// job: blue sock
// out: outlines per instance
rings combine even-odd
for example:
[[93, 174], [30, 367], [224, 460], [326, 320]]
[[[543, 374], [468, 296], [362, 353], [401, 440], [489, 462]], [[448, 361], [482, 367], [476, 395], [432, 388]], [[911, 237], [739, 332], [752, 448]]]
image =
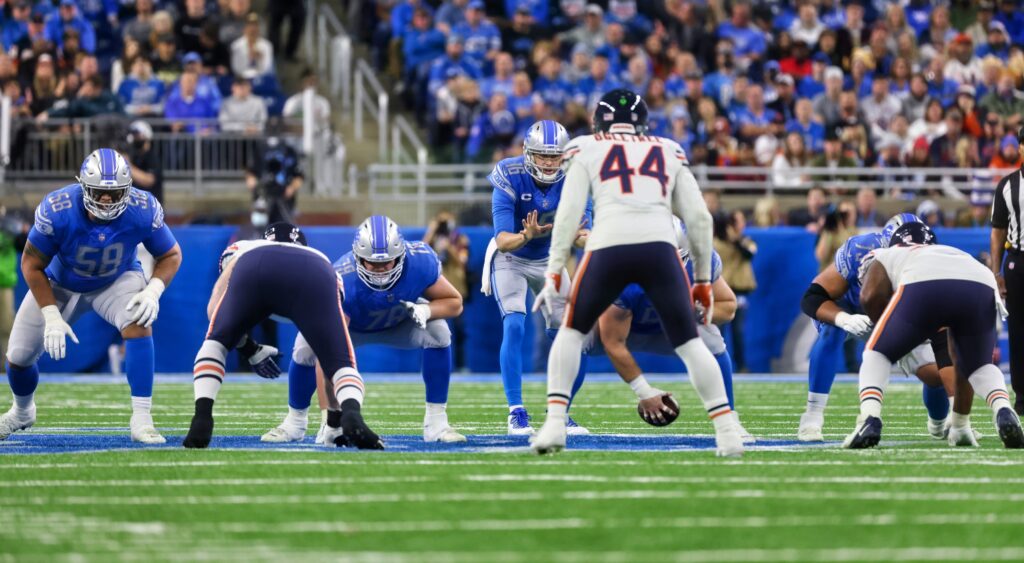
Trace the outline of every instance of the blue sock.
[[503, 320], [503, 336], [499, 358], [502, 379], [508, 405], [522, 405], [522, 348], [525, 332], [525, 313], [508, 313]]
[[451, 345], [444, 348], [424, 348], [423, 356], [422, 374], [425, 386], [427, 403], [437, 403], [442, 404], [447, 403], [452, 364], [452, 352]]
[[151, 397], [152, 395], [155, 366], [155, 359], [154, 344], [152, 336], [125, 339], [125, 354], [126, 374], [132, 397]]
[[928, 413], [929, 418], [936, 420], [943, 420], [947, 417], [950, 408], [949, 399], [944, 388], [941, 384], [934, 387], [926, 385], [922, 385], [922, 391], [923, 401]]
[[39, 377], [39, 371], [36, 363], [26, 368], [16, 368], [8, 362], [7, 367], [8, 378], [10, 387], [14, 395], [19, 396], [27, 396], [33, 394], [37, 388]]
[[829, 325], [825, 325], [819, 334], [810, 352], [809, 375], [809, 390], [813, 393], [828, 394], [836, 376], [838, 362], [843, 358], [843, 343], [847, 333], [840, 328]]
[[293, 359], [290, 363], [288, 370], [288, 401], [289, 407], [299, 410], [309, 409], [311, 398], [316, 389], [316, 373], [315, 366], [308, 366], [298, 363]]
[[735, 410], [733, 387], [733, 370], [731, 357], [727, 350], [714, 356], [721, 370], [724, 384], [729, 404], [731, 409]]

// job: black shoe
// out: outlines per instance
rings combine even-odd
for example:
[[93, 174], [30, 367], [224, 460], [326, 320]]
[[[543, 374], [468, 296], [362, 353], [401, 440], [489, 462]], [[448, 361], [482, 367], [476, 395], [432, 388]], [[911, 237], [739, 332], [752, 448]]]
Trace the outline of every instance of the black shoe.
[[206, 448], [211, 443], [214, 422], [212, 417], [202, 417], [197, 415], [192, 418], [190, 429], [183, 442], [184, 448]]
[[354, 399], [348, 399], [341, 405], [342, 409], [340, 424], [343, 434], [335, 440], [336, 445], [361, 449], [369, 449], [384, 450], [384, 445], [379, 436], [368, 427], [362, 417], [359, 404]]
[[996, 425], [1001, 439], [1006, 449], [1019, 449], [1024, 448], [1024, 429], [1022, 429], [1020, 421], [1015, 413], [1008, 408], [1004, 407], [996, 414]]
[[881, 419], [869, 415], [849, 440], [847, 448], [852, 449], [865, 449], [874, 447], [879, 444], [883, 425]]

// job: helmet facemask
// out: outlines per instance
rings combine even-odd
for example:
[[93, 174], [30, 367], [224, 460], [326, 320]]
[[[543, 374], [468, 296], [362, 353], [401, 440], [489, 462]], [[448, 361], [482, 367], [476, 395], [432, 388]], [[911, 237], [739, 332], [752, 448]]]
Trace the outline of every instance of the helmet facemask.
[[[373, 257], [367, 258], [356, 256], [357, 268], [357, 273], [361, 280], [365, 283], [372, 289], [379, 291], [387, 291], [397, 283], [401, 276], [404, 265], [404, 255], [396, 258], [385, 255], [382, 260], [374, 260]], [[366, 262], [377, 266], [382, 266], [393, 262], [394, 264], [390, 269], [383, 271], [378, 267], [372, 270], [366, 266]]]
[[525, 149], [524, 154], [524, 165], [528, 173], [537, 181], [546, 184], [553, 184], [563, 179], [565, 174], [562, 161], [563, 151], [556, 147], [545, 148], [538, 149]]
[[131, 180], [126, 184], [117, 185], [116, 180], [103, 180], [98, 184], [88, 184], [79, 177], [76, 177], [83, 189], [83, 203], [87, 211], [100, 220], [108, 221], [118, 218], [125, 210], [128, 203], [128, 194], [131, 188]]

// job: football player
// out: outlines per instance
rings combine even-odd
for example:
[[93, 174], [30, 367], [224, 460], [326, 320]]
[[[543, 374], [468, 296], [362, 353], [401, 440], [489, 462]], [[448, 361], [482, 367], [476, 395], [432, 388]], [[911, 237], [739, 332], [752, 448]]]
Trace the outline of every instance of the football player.
[[183, 445], [187, 448], [206, 448], [211, 440], [214, 423], [212, 409], [225, 375], [225, 363], [228, 351], [239, 343], [254, 325], [273, 315], [292, 321], [305, 334], [311, 348], [316, 351], [327, 379], [332, 386], [332, 418], [324, 439], [337, 445], [354, 446], [361, 449], [383, 449], [383, 442], [362, 420], [361, 407], [364, 396], [364, 383], [356, 367], [355, 356], [342, 308], [345, 297], [340, 282], [327, 256], [307, 246], [304, 234], [296, 226], [286, 223], [276, 223], [269, 226], [262, 240], [236, 242], [226, 249], [220, 260], [221, 273], [215, 285], [207, 308], [210, 322], [206, 338], [197, 354], [194, 366], [195, 413]]
[[[493, 188], [492, 209], [495, 236], [488, 249], [484, 270], [491, 278], [483, 281], [483, 293], [493, 292], [503, 319], [503, 335], [499, 358], [502, 380], [508, 405], [507, 432], [511, 435], [528, 435], [534, 433], [522, 397], [522, 346], [525, 332], [527, 291], [537, 293], [542, 287], [550, 250], [552, 222], [561, 198], [565, 173], [562, 167], [562, 159], [569, 137], [564, 127], [557, 122], [546, 120], [533, 123], [524, 140], [523, 155], [499, 161], [488, 178]], [[575, 245], [581, 248], [586, 240], [592, 217], [589, 201], [577, 222]], [[544, 311], [547, 337], [554, 338], [562, 319], [563, 308], [559, 306], [550, 312]], [[582, 361], [570, 395], [574, 395], [582, 384], [586, 364]], [[569, 417], [567, 422], [569, 434], [587, 434], [586, 430]]]
[[[426, 409], [423, 435], [426, 442], [463, 442], [467, 439], [449, 425], [446, 409], [452, 364], [451, 335], [446, 319], [457, 317], [462, 312], [462, 296], [441, 273], [441, 263], [432, 248], [423, 242], [407, 242], [396, 224], [385, 216], [375, 215], [361, 223], [353, 242], [353, 249], [333, 264], [345, 288], [344, 313], [347, 318], [353, 347], [378, 344], [404, 350], [419, 349], [423, 351], [423, 377], [426, 389]], [[302, 441], [306, 432], [310, 399], [317, 382], [315, 371], [317, 356], [308, 343], [304, 333], [296, 337], [289, 374], [289, 413], [278, 427], [267, 432], [261, 439], [268, 442]]]
[[[683, 361], [716, 431], [717, 455], [740, 456], [744, 450], [737, 419], [730, 408], [720, 368], [697, 332], [695, 303], [706, 324], [713, 318], [711, 279], [712, 255], [712, 220], [682, 148], [672, 140], [647, 135], [648, 111], [642, 97], [630, 91], [616, 88], [602, 97], [593, 115], [595, 134], [576, 138], [566, 147], [564, 161], [567, 167], [562, 199], [555, 218], [544, 286], [533, 308], [545, 307], [551, 312], [555, 305], [568, 300], [563, 323], [552, 346], [548, 366], [548, 413], [544, 424], [531, 443], [535, 454], [553, 453], [565, 448], [567, 411], [572, 382], [578, 370], [584, 339], [600, 316], [631, 283], [638, 283], [653, 303], [673, 350]], [[591, 193], [594, 199], [594, 229], [587, 238], [586, 251], [571, 289], [562, 271], [572, 243], [578, 239], [579, 221]], [[695, 282], [692, 291], [679, 256], [673, 222], [673, 212], [683, 218], [689, 232]]]
[[[823, 441], [824, 412], [845, 340], [850, 336], [863, 339], [870, 335], [872, 327], [871, 320], [862, 313], [860, 306], [860, 283], [858, 273], [865, 258], [872, 251], [886, 246], [893, 232], [902, 224], [922, 222], [915, 214], [903, 213], [892, 217], [883, 228], [881, 233], [868, 233], [851, 237], [838, 250], [833, 264], [817, 275], [803, 297], [801, 305], [802, 311], [814, 320], [819, 334], [811, 350], [809, 370], [809, 391], [805, 413], [801, 416], [797, 438], [802, 441]], [[923, 382], [923, 398], [928, 414], [928, 431], [936, 439], [944, 439], [948, 430], [947, 423], [953, 387], [944, 385], [939, 375], [933, 350], [927, 342], [918, 346], [900, 361], [900, 365], [908, 375], [917, 375]]]
[[860, 411], [854, 431], [844, 440], [844, 447], [858, 449], [874, 447], [879, 443], [882, 429], [881, 408], [893, 364], [943, 327], [948, 327], [948, 337], [956, 353], [957, 368], [992, 410], [997, 431], [1006, 448], [1024, 448], [1024, 431], [1010, 404], [1004, 374], [992, 361], [992, 352], [996, 343], [996, 314], [1006, 315], [994, 275], [971, 256], [955, 248], [937, 244], [929, 228], [922, 223], [907, 223], [896, 229], [886, 248], [875, 250], [860, 295], [862, 305], [869, 318], [877, 324], [865, 349], [859, 375]]
[[[7, 371], [15, 405], [0, 418], [0, 441], [13, 432], [31, 427], [37, 418], [34, 397], [39, 375], [36, 363], [44, 350], [56, 361], [65, 358], [68, 338], [79, 343], [71, 324], [90, 309], [119, 330], [125, 341], [127, 374], [131, 397], [130, 439], [152, 445], [166, 442], [155, 428], [151, 414], [154, 367], [154, 347], [151, 328], [158, 315], [160, 296], [176, 274], [182, 260], [180, 248], [164, 221], [163, 208], [150, 193], [133, 188], [130, 168], [126, 160], [115, 150], [104, 148], [94, 151], [84, 159], [77, 182], [47, 195], [39, 204], [22, 259], [22, 272], [30, 290], [17, 311], [9, 342]], [[141, 243], [157, 259], [148, 282], [137, 259], [136, 246]]]
[[[588, 354], [606, 353], [620, 376], [635, 392], [642, 408], [652, 418], [660, 418], [665, 392], [649, 385], [631, 351], [674, 356], [675, 352], [662, 331], [661, 321], [653, 305], [639, 285], [633, 284], [627, 287], [613, 304], [599, 318], [593, 347], [588, 348]], [[733, 320], [737, 305], [736, 296], [721, 276], [722, 264], [718, 252], [712, 251], [712, 268], [711, 279], [714, 304], [712, 324], [698, 324], [698, 333], [714, 356], [721, 370], [730, 407], [735, 411], [732, 381], [732, 361], [718, 326]], [[693, 269], [688, 242], [682, 222], [676, 219], [675, 223], [680, 255], [689, 277], [693, 278]], [[744, 443], [752, 443], [756, 441], [741, 425], [740, 430]]]

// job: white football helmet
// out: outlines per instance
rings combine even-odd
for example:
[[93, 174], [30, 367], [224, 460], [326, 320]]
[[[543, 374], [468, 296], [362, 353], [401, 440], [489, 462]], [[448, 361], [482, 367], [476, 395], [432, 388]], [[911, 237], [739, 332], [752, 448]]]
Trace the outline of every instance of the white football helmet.
[[[537, 181], [546, 184], [552, 184], [564, 178], [565, 171], [561, 163], [561, 158], [569, 141], [569, 134], [562, 125], [554, 121], [548, 120], [542, 120], [533, 124], [528, 131], [524, 139], [524, 165], [528, 173]], [[555, 166], [540, 166], [534, 158], [539, 155], [545, 157], [559, 157], [559, 163]]]
[[[103, 148], [93, 152], [83, 161], [80, 171], [80, 175], [76, 177], [82, 188], [85, 209], [99, 219], [107, 221], [115, 219], [123, 213], [127, 207], [132, 181], [130, 168], [124, 157], [113, 149]], [[109, 201], [102, 201], [105, 195], [110, 197]]]
[[[359, 226], [353, 244], [353, 253], [356, 258], [357, 273], [361, 280], [374, 290], [385, 291], [394, 286], [399, 280], [403, 271], [406, 248], [404, 238], [395, 222], [383, 215], [376, 215], [368, 218]], [[374, 263], [384, 263], [395, 261], [391, 269], [384, 272], [372, 272], [364, 265], [364, 261]]]

